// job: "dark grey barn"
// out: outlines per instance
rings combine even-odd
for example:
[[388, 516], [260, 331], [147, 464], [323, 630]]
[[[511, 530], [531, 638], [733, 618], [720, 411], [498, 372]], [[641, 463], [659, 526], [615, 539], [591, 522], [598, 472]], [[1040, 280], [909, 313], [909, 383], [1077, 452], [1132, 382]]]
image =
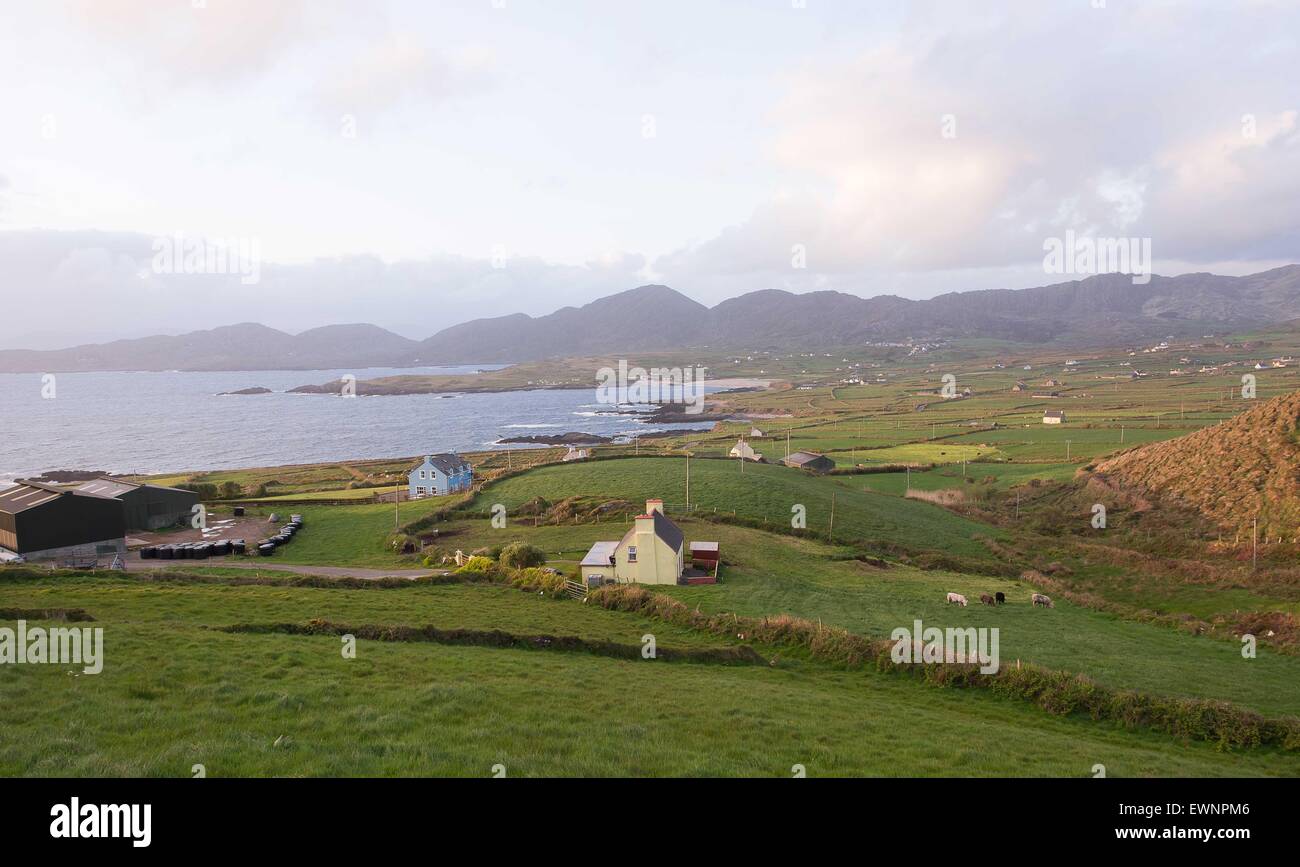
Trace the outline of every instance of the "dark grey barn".
[[125, 552], [124, 504], [114, 498], [32, 482], [22, 482], [0, 491], [0, 546], [29, 559], [83, 558]]
[[193, 507], [200, 502], [198, 494], [186, 490], [147, 484], [140, 484], [110, 477], [102, 477], [83, 484], [76, 489], [82, 492], [119, 500], [124, 505], [126, 530], [151, 531], [175, 525], [191, 518]]

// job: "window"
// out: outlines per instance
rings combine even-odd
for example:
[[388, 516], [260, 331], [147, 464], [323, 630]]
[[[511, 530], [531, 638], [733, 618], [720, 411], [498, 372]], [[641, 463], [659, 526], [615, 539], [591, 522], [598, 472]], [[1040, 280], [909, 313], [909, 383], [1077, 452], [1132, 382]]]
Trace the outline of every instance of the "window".
[[419, 477], [423, 481], [426, 477], [426, 471], [421, 469]]
[[637, 550], [636, 546], [628, 546], [627, 553], [627, 558], [629, 563], [633, 563], [637, 562]]

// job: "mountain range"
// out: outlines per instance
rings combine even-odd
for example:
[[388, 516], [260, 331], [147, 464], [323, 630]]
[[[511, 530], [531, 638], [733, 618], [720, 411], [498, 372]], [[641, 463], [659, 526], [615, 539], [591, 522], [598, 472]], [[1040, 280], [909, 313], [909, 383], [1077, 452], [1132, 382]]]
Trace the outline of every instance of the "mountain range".
[[706, 348], [733, 350], [844, 348], [862, 342], [975, 338], [1078, 347], [1124, 344], [1164, 336], [1197, 336], [1206, 332], [1257, 327], [1300, 318], [1300, 264], [1238, 278], [1197, 272], [1174, 277], [1153, 276], [1142, 286], [1127, 275], [1113, 274], [1021, 290], [985, 290], [951, 293], [921, 301], [886, 295], [866, 298], [832, 290], [798, 294], [777, 290], [759, 290], [707, 307], [668, 287], [650, 284], [536, 318], [520, 313], [456, 324], [426, 339], [415, 341], [370, 324], [334, 325], [291, 334], [251, 322], [173, 336], [157, 336], [54, 350], [0, 350], [0, 372], [54, 372], [108, 370], [239, 370], [349, 368], [466, 363], [508, 363], [563, 357]]

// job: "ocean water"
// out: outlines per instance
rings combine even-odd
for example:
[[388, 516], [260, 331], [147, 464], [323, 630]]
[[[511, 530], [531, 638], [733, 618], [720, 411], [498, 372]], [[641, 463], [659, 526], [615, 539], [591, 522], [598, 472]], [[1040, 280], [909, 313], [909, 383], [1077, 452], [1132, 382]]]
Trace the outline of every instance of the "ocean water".
[[[56, 374], [53, 398], [44, 397], [41, 374], [0, 374], [0, 482], [56, 470], [100, 470], [113, 473], [160, 473], [408, 456], [435, 452], [490, 449], [500, 438], [576, 431], [614, 437], [693, 427], [689, 424], [650, 425], [596, 402], [596, 389], [524, 391], [474, 394], [354, 397], [282, 393], [298, 385], [328, 382], [352, 372], [360, 379], [407, 373], [471, 373], [489, 366], [402, 369], [209, 372], [112, 372]], [[223, 397], [224, 392], [259, 386], [274, 390], [272, 394]]]

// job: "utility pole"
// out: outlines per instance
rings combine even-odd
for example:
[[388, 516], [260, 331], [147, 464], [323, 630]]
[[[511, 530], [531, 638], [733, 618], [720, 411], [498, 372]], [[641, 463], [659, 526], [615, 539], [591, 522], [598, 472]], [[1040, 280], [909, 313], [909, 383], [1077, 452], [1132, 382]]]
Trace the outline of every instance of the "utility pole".
[[1070, 451], [1071, 441], [1066, 439], [1067, 453], [1066, 458], [1068, 463], [1070, 459]]
[[1020, 498], [1020, 493], [1018, 490], [1016, 496], [1015, 516], [1018, 521]]
[[1256, 517], [1252, 522], [1252, 571], [1255, 571], [1257, 567], [1257, 540], [1258, 542], [1257, 525], [1258, 520]]
[[828, 532], [828, 537], [833, 536], [833, 528], [835, 509], [835, 503], [836, 497], [835, 492], [832, 492], [832, 496], [830, 518]]
[[910, 494], [910, 465], [905, 468], [906, 472], [906, 492]]
[[790, 454], [790, 431], [791, 430], [787, 429], [787, 444], [786, 457], [788, 461]]
[[689, 451], [686, 456], [686, 478], [685, 482], [686, 486], [686, 509], [689, 514], [690, 508], [690, 470], [689, 466], [690, 454]]

